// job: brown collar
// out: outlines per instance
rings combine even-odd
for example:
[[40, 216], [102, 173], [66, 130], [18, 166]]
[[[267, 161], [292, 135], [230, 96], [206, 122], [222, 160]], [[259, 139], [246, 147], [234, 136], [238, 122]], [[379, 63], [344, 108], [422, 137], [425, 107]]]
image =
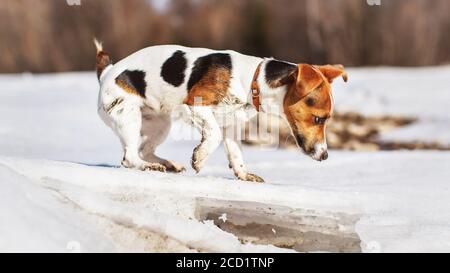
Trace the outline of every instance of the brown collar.
[[252, 98], [253, 104], [258, 112], [260, 111], [260, 90], [259, 86], [257, 82], [260, 72], [263, 61], [258, 66], [254, 74], [253, 79], [251, 84], [251, 88]]

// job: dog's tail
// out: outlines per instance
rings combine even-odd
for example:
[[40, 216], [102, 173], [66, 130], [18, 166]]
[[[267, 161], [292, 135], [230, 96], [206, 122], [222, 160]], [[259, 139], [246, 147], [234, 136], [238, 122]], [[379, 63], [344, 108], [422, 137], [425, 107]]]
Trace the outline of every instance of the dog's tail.
[[93, 41], [94, 43], [97, 51], [96, 56], [96, 66], [97, 76], [99, 80], [101, 76], [105, 69], [109, 66], [113, 64], [110, 57], [103, 49], [102, 43], [100, 43], [95, 37]]

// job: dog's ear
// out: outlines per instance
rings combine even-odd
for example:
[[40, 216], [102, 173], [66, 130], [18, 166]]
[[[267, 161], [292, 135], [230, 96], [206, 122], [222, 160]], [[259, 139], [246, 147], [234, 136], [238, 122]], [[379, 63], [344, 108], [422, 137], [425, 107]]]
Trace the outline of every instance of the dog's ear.
[[297, 83], [296, 85], [297, 89], [297, 94], [299, 97], [301, 99], [307, 96], [311, 92], [320, 86], [324, 81], [323, 77], [321, 76], [320, 71], [316, 68], [310, 65], [306, 64], [298, 64]]
[[340, 76], [342, 76], [343, 79], [346, 83], [348, 80], [348, 76], [346, 72], [345, 71], [344, 66], [339, 64], [340, 65], [331, 65], [315, 66], [316, 68], [320, 70], [323, 75], [328, 79], [329, 83], [332, 83], [334, 79]]

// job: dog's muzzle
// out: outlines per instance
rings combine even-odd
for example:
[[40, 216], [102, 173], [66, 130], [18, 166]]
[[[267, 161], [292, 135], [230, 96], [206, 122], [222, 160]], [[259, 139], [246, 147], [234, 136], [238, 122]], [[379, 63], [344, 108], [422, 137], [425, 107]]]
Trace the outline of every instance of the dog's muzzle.
[[328, 158], [327, 146], [326, 143], [322, 143], [320, 144], [316, 144], [314, 147], [313, 151], [311, 152], [311, 156], [314, 160], [321, 161], [327, 160]]

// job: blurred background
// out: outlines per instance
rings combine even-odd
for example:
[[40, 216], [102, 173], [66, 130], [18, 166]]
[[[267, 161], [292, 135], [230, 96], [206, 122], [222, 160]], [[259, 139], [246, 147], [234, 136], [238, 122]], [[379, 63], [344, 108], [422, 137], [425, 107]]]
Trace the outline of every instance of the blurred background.
[[[117, 61], [142, 48], [153, 45], [174, 43], [187, 46], [234, 50], [251, 55], [276, 58], [297, 63], [330, 64], [344, 64], [351, 80], [345, 85], [339, 79], [332, 85], [336, 111], [327, 131], [328, 145], [335, 149], [370, 151], [407, 149], [450, 150], [450, 116], [447, 111], [450, 98], [450, 35], [450, 0], [380, 0], [380, 5], [369, 5], [373, 0], [121, 0], [1, 0], [0, 5], [0, 114], [8, 119], [2, 121], [0, 137], [12, 139], [0, 145], [0, 149], [14, 155], [21, 151], [26, 155], [40, 147], [39, 157], [48, 157], [46, 147], [54, 149], [57, 142], [60, 148], [58, 155], [77, 154], [79, 150], [91, 150], [98, 154], [108, 153], [110, 145], [98, 146], [110, 134], [95, 116], [98, 85], [94, 72], [95, 52], [92, 40], [94, 36], [103, 41], [106, 51]], [[283, 122], [270, 128], [280, 136], [274, 144], [286, 148], [296, 147], [288, 127]], [[31, 127], [33, 132], [41, 132], [42, 138], [37, 145], [35, 135], [20, 141], [20, 148], [9, 144], [27, 136]], [[84, 141], [80, 142], [78, 132], [88, 122], [94, 123]], [[256, 141], [246, 140], [247, 145], [269, 145], [271, 141], [258, 136]], [[94, 146], [83, 147], [95, 135], [99, 136]], [[54, 72], [90, 71], [85, 73], [56, 73]], [[55, 116], [67, 116], [57, 124]], [[68, 148], [67, 142], [79, 143]], [[72, 160], [78, 157], [66, 156]]]
[[207, 47], [217, 49], [232, 49], [251, 55], [273, 57], [294, 62], [323, 63], [342, 63], [348, 66], [425, 66], [447, 64], [450, 60], [450, 15], [450, 0], [381, 0], [381, 6], [369, 6], [365, 0], [174, 0], [67, 0], [2, 0], [0, 4], [0, 73], [81, 71], [93, 69], [93, 53], [92, 38], [96, 36], [103, 41], [107, 49], [116, 61], [141, 48], [152, 45], [174, 43], [189, 46]]

